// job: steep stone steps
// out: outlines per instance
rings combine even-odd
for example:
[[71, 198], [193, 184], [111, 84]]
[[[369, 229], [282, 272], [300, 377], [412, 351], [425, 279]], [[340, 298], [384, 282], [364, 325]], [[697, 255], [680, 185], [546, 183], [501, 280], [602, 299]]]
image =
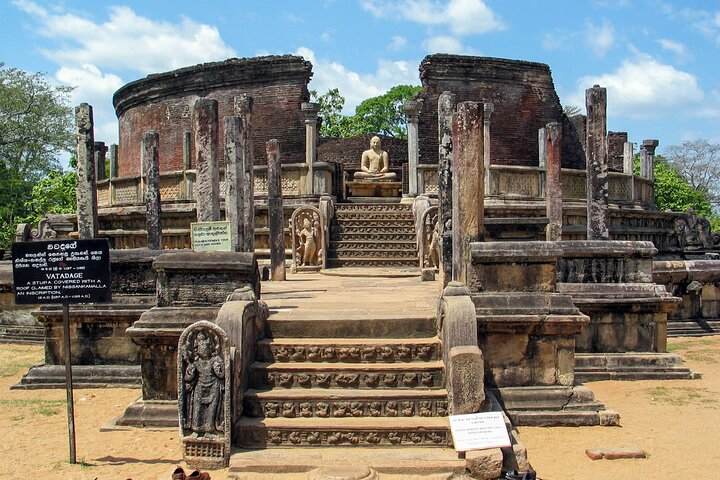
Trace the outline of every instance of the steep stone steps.
[[712, 319], [710, 320], [686, 321], [669, 321], [667, 325], [668, 335], [670, 337], [687, 336], [699, 336], [720, 335], [720, 319]]
[[406, 338], [396, 339], [378, 338], [366, 339], [344, 338], [310, 338], [296, 339], [292, 338], [264, 339], [258, 342], [258, 360], [265, 362], [335, 362], [358, 363], [430, 361], [439, 359], [441, 345], [439, 338]]
[[443, 364], [439, 361], [426, 362], [361, 364], [353, 363], [336, 363], [332, 364], [303, 362], [283, 363], [275, 363], [255, 362], [250, 368], [250, 383], [256, 387], [309, 388], [329, 388], [390, 389], [429, 388], [440, 388], [444, 385]]
[[355, 231], [348, 229], [341, 233], [334, 229], [331, 233], [331, 242], [335, 242], [339, 243], [346, 242], [364, 241], [369, 242], [392, 242], [396, 241], [405, 242], [415, 242], [415, 235], [414, 231], [410, 232], [398, 229], [392, 229], [392, 231], [384, 232], [379, 229], [374, 229], [370, 232], [359, 229]]
[[241, 436], [242, 447], [259, 448], [274, 446], [350, 446], [377, 447], [422, 446], [447, 447], [451, 441], [447, 418], [441, 417], [420, 417], [334, 418], [330, 419], [316, 418], [263, 418], [243, 417], [238, 426]]
[[331, 418], [354, 417], [431, 417], [447, 415], [447, 393], [446, 389], [378, 390], [319, 389], [288, 389], [254, 390], [247, 391], [243, 399], [246, 416], [273, 418], [282, 417], [288, 418], [303, 417]]

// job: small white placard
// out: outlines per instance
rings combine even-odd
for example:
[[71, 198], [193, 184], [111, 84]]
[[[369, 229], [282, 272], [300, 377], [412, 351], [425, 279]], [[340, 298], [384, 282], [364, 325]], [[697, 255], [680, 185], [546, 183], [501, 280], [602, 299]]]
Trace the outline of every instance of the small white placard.
[[231, 242], [230, 223], [226, 221], [215, 221], [213, 222], [199, 222], [191, 223], [191, 238], [192, 250], [196, 252], [211, 251], [232, 251]]
[[449, 416], [450, 424], [454, 443], [455, 451], [460, 452], [491, 448], [507, 447], [511, 446], [510, 440], [503, 416], [501, 412], [485, 412], [465, 415], [453, 415]]

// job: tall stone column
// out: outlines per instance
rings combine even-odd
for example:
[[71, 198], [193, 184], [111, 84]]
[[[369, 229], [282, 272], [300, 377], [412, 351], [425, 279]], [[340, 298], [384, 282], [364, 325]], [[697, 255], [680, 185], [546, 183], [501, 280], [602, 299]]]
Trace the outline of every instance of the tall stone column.
[[146, 169], [145, 173], [147, 189], [145, 197], [146, 209], [147, 248], [151, 250], [162, 250], [161, 200], [159, 173], [159, 134], [155, 131], [149, 131], [144, 134], [142, 144], [142, 151], [143, 163]]
[[419, 101], [406, 101], [403, 106], [404, 111], [407, 115], [408, 149], [408, 194], [413, 197], [418, 195], [418, 172], [419, 150], [419, 142], [418, 129], [419, 115], [422, 105]]
[[452, 145], [452, 116], [456, 102], [455, 95], [448, 91], [444, 91], [438, 98], [438, 134], [439, 154], [437, 179], [438, 183], [438, 220], [440, 224], [441, 254], [440, 285], [442, 290], [452, 280], [452, 235], [451, 231], [452, 209], [452, 171], [451, 167], [453, 146]]
[[562, 241], [563, 214], [563, 207], [561, 173], [562, 124], [554, 122], [546, 125], [545, 130], [545, 144], [541, 151], [545, 154], [546, 184], [545, 190], [546, 194], [548, 225], [546, 229], [546, 239], [549, 241]]
[[194, 192], [198, 222], [216, 221], [220, 220], [219, 183], [219, 169], [217, 156], [218, 138], [218, 101], [211, 99], [202, 98], [195, 101], [193, 116], [194, 120], [193, 127], [193, 134], [195, 141], [195, 148], [197, 176]]
[[272, 281], [282, 281], [286, 280], [285, 257], [284, 225], [281, 184], [281, 166], [279, 144], [277, 140], [273, 139], [266, 143], [266, 152], [268, 168], [267, 179], [268, 177], [268, 218], [270, 253], [271, 269], [270, 277]]
[[641, 160], [641, 176], [648, 179], [653, 180], [654, 178], [654, 158], [656, 149], [659, 144], [659, 140], [649, 139], [644, 139], [640, 150]]
[[609, 240], [608, 182], [608, 153], [606, 120], [607, 100], [607, 92], [605, 88], [596, 85], [586, 91], [587, 126], [586, 139], [586, 176], [587, 198], [587, 240]]
[[634, 146], [633, 142], [624, 142], [623, 149], [623, 173], [631, 176], [629, 183], [629, 193], [630, 201], [634, 201], [635, 199], [634, 165]]
[[192, 191], [191, 186], [188, 181], [188, 177], [187, 170], [190, 170], [191, 166], [191, 141], [192, 133], [187, 131], [183, 133], [183, 173], [182, 198], [187, 199], [192, 198]]
[[307, 167], [306, 188], [307, 194], [313, 195], [315, 191], [314, 163], [317, 155], [317, 147], [318, 133], [317, 135], [318, 124], [317, 120], [320, 107], [320, 103], [307, 102], [303, 102], [300, 107], [305, 115], [306, 147], [306, 163]]
[[230, 223], [231, 243], [232, 251], [241, 251], [240, 246], [243, 242], [244, 228], [242, 224], [242, 216], [244, 196], [243, 192], [244, 188], [242, 176], [242, 163], [240, 139], [241, 135], [241, 118], [236, 116], [225, 116], [224, 121], [224, 134], [225, 146], [224, 150], [225, 170], [225, 218]]
[[491, 191], [490, 183], [491, 179], [490, 172], [490, 123], [491, 117], [494, 110], [494, 103], [485, 103], [483, 106], [484, 124], [483, 128], [484, 148], [484, 165], [485, 175], [484, 179], [485, 191], [485, 195]]
[[253, 99], [250, 95], [243, 94], [237, 99], [236, 103], [237, 111], [240, 117], [241, 123], [240, 135], [241, 165], [241, 172], [243, 188], [242, 195], [242, 210], [240, 218], [243, 228], [243, 233], [241, 238], [240, 247], [241, 251], [248, 252], [254, 252], [255, 217], [254, 202], [254, 158], [252, 136], [252, 123]]
[[452, 280], [467, 283], [467, 270], [470, 259], [469, 243], [482, 240], [483, 233], [484, 201], [484, 157], [483, 104], [476, 102], [463, 102], [458, 104], [456, 113], [452, 116], [452, 135], [453, 145], [452, 168], [453, 172], [452, 191], [453, 202], [452, 217], [453, 232], [452, 237]]
[[96, 181], [103, 180], [106, 178], [105, 171], [106, 173], [107, 156], [108, 148], [104, 142], [94, 142], [94, 157], [96, 173]]
[[111, 205], [115, 203], [115, 186], [112, 180], [117, 177], [119, 172], [118, 157], [118, 144], [111, 144], [109, 148], [109, 162], [110, 164], [109, 173], [111, 181], [109, 183], [109, 196]]
[[77, 137], [77, 191], [76, 195], [77, 205], [78, 234], [80, 239], [92, 239], [97, 235], [98, 225], [96, 180], [94, 158], [94, 126], [92, 105], [83, 103], [75, 108], [76, 131]]

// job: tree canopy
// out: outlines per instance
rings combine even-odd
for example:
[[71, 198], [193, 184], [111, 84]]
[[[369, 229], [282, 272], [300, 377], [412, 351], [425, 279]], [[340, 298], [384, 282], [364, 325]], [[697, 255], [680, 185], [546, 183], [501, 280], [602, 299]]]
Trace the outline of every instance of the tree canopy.
[[709, 201], [716, 206], [720, 205], [720, 144], [711, 143], [706, 138], [684, 142], [680, 145], [669, 146], [666, 150], [666, 158], [669, 165], [695, 189], [703, 193]]
[[378, 134], [398, 138], [407, 138], [407, 130], [404, 113], [402, 107], [404, 102], [411, 99], [420, 91], [422, 87], [405, 85], [397, 85], [384, 94], [379, 96], [366, 99], [357, 106], [354, 115], [346, 116], [341, 113], [345, 103], [345, 98], [341, 96], [337, 87], [319, 96], [316, 91], [311, 92], [313, 96], [320, 105], [320, 114], [323, 118], [320, 134], [327, 137], [339, 137], [343, 138], [360, 135], [371, 134]]
[[70, 87], [51, 85], [41, 73], [32, 74], [13, 68], [7, 68], [0, 62], [0, 248], [8, 245], [14, 232], [14, 224], [33, 213], [33, 204], [30, 200], [31, 193], [41, 180], [52, 172], [59, 174], [61, 169], [58, 157], [63, 152], [71, 152], [74, 142], [72, 109], [68, 106]]

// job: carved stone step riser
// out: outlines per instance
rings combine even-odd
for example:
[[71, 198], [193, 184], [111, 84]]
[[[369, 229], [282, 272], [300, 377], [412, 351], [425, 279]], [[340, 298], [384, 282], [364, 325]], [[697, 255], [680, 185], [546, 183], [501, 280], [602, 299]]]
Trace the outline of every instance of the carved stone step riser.
[[328, 258], [329, 267], [418, 267], [418, 260], [397, 261], [395, 260], [379, 260], [375, 261], [367, 260], [356, 260], [346, 259]]
[[341, 252], [354, 252], [358, 251], [367, 252], [401, 252], [413, 254], [417, 252], [415, 244], [409, 242], [405, 243], [384, 242], [362, 243], [354, 243], [344, 241], [346, 242], [331, 242], [330, 247], [330, 251]]
[[376, 219], [393, 221], [398, 220], [402, 220], [415, 221], [411, 212], [337, 212], [334, 218], [336, 221], [353, 220], [376, 220]]
[[408, 252], [404, 251], [335, 251], [330, 251], [328, 254], [328, 259], [346, 259], [359, 260], [368, 259], [405, 261], [418, 263], [417, 254], [412, 251]]
[[244, 398], [245, 416], [275, 418], [279, 417], [290, 418], [306, 417], [323, 418], [369, 417], [430, 417], [447, 416], [447, 400], [441, 400], [384, 400], [365, 399], [349, 401], [301, 400], [284, 401], [278, 400], [267, 401], [261, 400], [254, 396]]
[[399, 362], [405, 363], [413, 361], [430, 361], [439, 359], [440, 346], [436, 344], [418, 345], [391, 345], [380, 347], [359, 343], [354, 345], [337, 346], [329, 345], [321, 347], [317, 346], [303, 346], [300, 341], [298, 345], [285, 345], [281, 346], [264, 344], [260, 344], [258, 350], [258, 357], [260, 361], [275, 362], [317, 362], [330, 363], [335, 362], [358, 363]]
[[342, 242], [365, 241], [369, 241], [381, 243], [384, 242], [397, 242], [395, 241], [411, 242], [415, 242], [415, 234], [411, 232], [409, 233], [384, 233], [380, 232], [368, 233], [358, 232], [360, 233], [336, 233], [331, 235], [331, 242]]
[[427, 431], [383, 430], [347, 430], [277, 429], [270, 429], [241, 427], [234, 438], [239, 438], [241, 447], [256, 448], [290, 446], [317, 447], [326, 446], [394, 447], [416, 447], [421, 446], [444, 447], [451, 445], [451, 437], [448, 429], [439, 429]]
[[329, 388], [370, 389], [393, 389], [398, 388], [402, 389], [423, 388], [444, 388], [443, 374], [442, 370], [436, 370], [396, 373], [389, 371], [358, 374], [353, 372], [344, 372], [340, 371], [332, 373], [296, 372], [292, 373], [277, 372], [269, 372], [263, 368], [257, 368], [251, 367], [250, 382], [253, 388]]
[[344, 213], [355, 212], [371, 212], [375, 213], [382, 212], [405, 213], [412, 213], [412, 205], [406, 204], [357, 204], [336, 204], [335, 209], [336, 215]]

